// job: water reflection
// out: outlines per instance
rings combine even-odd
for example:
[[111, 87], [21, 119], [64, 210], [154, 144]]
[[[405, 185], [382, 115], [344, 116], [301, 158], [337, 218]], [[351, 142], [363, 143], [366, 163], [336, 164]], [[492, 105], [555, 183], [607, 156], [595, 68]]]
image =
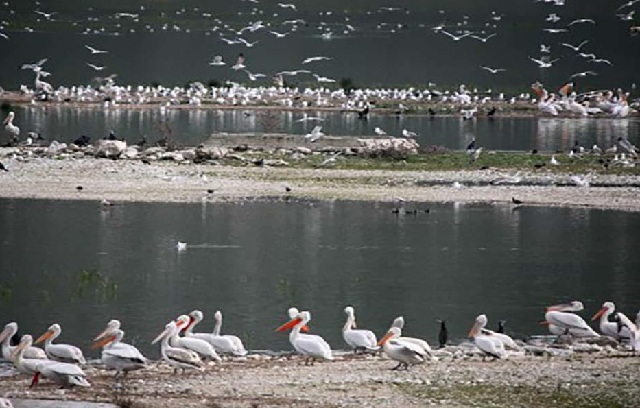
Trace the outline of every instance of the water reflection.
[[[638, 248], [640, 220], [639, 214], [581, 209], [568, 209], [457, 204], [431, 206], [429, 214], [394, 215], [389, 204], [352, 202], [208, 204], [123, 204], [104, 211], [98, 203], [19, 200], [1, 199], [0, 204], [0, 288], [3, 319], [19, 321], [23, 332], [39, 333], [54, 321], [62, 324], [64, 340], [84, 347], [111, 317], [122, 320], [129, 338], [154, 357], [158, 351], [148, 343], [170, 318], [198, 307], [206, 314], [200, 331], [212, 329], [212, 313], [219, 308], [226, 314], [224, 331], [242, 336], [252, 348], [289, 349], [287, 338], [273, 333], [291, 304], [313, 312], [313, 330], [323, 335], [336, 349], [345, 347], [341, 338], [344, 305], [353, 304], [362, 325], [380, 334], [398, 314], [404, 314], [409, 332], [434, 341], [437, 331], [436, 318], [447, 318], [453, 338], [463, 338], [475, 316], [484, 311], [493, 322], [506, 318], [512, 331], [529, 334], [541, 331], [538, 323], [545, 305], [565, 300], [581, 299], [590, 313], [606, 300], [613, 300], [620, 309], [634, 315], [640, 305], [636, 296], [640, 287]], [[190, 243], [186, 251], [176, 251], [177, 240]], [[118, 286], [113, 294], [104, 289], [105, 283]]]
[[196, 145], [204, 141], [212, 133], [228, 133], [281, 132], [303, 135], [309, 133], [318, 122], [310, 121], [301, 122], [305, 115], [322, 118], [323, 133], [331, 135], [373, 136], [375, 126], [384, 129], [388, 134], [400, 136], [404, 128], [418, 133], [417, 141], [423, 146], [438, 145], [453, 149], [464, 149], [473, 138], [486, 149], [511, 150], [568, 151], [577, 140], [582, 146], [589, 148], [596, 143], [602, 148], [610, 147], [619, 137], [627, 138], [634, 144], [640, 143], [640, 120], [634, 119], [550, 118], [519, 118], [505, 117], [492, 120], [485, 118], [464, 120], [460, 117], [432, 117], [415, 115], [398, 116], [372, 115], [368, 121], [358, 120], [356, 114], [335, 112], [313, 112], [229, 110], [179, 109], [154, 108], [150, 109], [91, 109], [62, 106], [30, 106], [16, 110], [16, 121], [24, 130], [41, 132], [48, 140], [71, 141], [84, 133], [94, 140], [107, 136], [111, 131], [133, 143], [146, 136], [151, 143], [166, 137], [172, 138], [177, 144]]

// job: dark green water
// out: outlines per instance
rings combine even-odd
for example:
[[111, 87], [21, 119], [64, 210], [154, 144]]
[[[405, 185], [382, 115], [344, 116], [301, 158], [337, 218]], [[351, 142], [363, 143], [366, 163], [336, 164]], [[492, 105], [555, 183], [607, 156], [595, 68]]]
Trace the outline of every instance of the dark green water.
[[[111, 318], [121, 319], [129, 341], [134, 342], [149, 356], [157, 357], [158, 349], [148, 344], [168, 320], [198, 307], [206, 316], [198, 331], [212, 330], [212, 314], [219, 308], [224, 314], [223, 332], [239, 335], [251, 349], [289, 350], [288, 338], [272, 330], [284, 321], [288, 306], [311, 310], [313, 331], [324, 336], [335, 349], [346, 348], [341, 337], [345, 305], [354, 305], [360, 326], [382, 334], [396, 315], [405, 315], [407, 332], [435, 343], [438, 327], [436, 319], [447, 319], [452, 338], [463, 339], [477, 314], [487, 313], [492, 327], [502, 318], [515, 336], [543, 333], [539, 324], [547, 304], [576, 299], [584, 302], [588, 318], [607, 300], [614, 301], [620, 310], [634, 316], [640, 307], [639, 214], [599, 210], [523, 207], [515, 211], [509, 206], [430, 204], [430, 214], [395, 216], [389, 204], [350, 202], [299, 203], [291, 202], [257, 202], [196, 205], [178, 204], [123, 204], [104, 211], [97, 202], [0, 199], [0, 315], [4, 323], [17, 320], [23, 333], [41, 334], [54, 321], [63, 327], [61, 341], [76, 344], [91, 356], [87, 345]], [[188, 242], [187, 250], [178, 252], [176, 241]]]

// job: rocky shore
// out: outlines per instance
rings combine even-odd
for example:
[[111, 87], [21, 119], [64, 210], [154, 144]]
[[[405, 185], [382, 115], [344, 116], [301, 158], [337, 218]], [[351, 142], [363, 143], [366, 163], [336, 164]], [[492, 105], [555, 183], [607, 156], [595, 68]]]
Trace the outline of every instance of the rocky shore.
[[640, 391], [639, 359], [613, 346], [581, 345], [564, 345], [556, 347], [528, 347], [526, 352], [515, 352], [506, 360], [484, 360], [469, 343], [435, 351], [433, 360], [405, 371], [391, 371], [396, 363], [383, 356], [354, 356], [350, 353], [340, 353], [334, 361], [305, 366], [299, 356], [281, 356], [255, 355], [210, 365], [205, 371], [174, 374], [170, 366], [155, 362], [146, 370], [130, 373], [126, 380], [114, 380], [112, 374], [95, 365], [85, 368], [93, 387], [61, 390], [46, 381], [35, 388], [28, 389], [29, 379], [23, 375], [0, 378], [0, 393], [9, 398], [49, 399], [114, 403], [118, 406], [135, 408], [204, 407], [417, 407], [430, 406], [443, 408], [484, 407], [545, 407], [564, 408], [609, 407], [632, 408], [637, 406], [635, 397]]

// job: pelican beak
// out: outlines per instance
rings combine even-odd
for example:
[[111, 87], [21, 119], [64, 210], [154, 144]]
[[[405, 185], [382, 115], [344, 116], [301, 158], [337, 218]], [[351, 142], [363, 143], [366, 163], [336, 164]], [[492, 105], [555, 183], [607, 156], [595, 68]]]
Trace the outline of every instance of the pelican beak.
[[48, 339], [54, 334], [52, 330], [51, 332], [50, 330], [40, 336], [35, 342], [35, 344], [38, 344]]
[[101, 339], [102, 340], [94, 341], [94, 342], [91, 347], [93, 349], [97, 349], [106, 345], [107, 345], [112, 342], [115, 341], [116, 337], [115, 335], [110, 335], [112, 336], [106, 336]]
[[301, 322], [302, 320], [301, 318], [297, 317], [282, 325], [276, 329], [277, 332], [281, 332], [286, 330], [291, 329]]
[[8, 336], [9, 332], [9, 328], [5, 328], [0, 334], [0, 342], [4, 341], [7, 336]]
[[381, 347], [382, 346], [393, 336], [393, 333], [391, 332], [387, 332], [383, 337], [378, 343], [377, 345]]
[[595, 320], [603, 315], [607, 310], [608, 309], [603, 307], [595, 314], [594, 315], [591, 320]]
[[165, 336], [168, 332], [168, 330], [167, 328], [161, 332], [152, 342], [151, 344], [154, 344], [161, 340], [161, 339], [165, 337]]
[[188, 328], [189, 324], [183, 319], [178, 319], [176, 320], [175, 321], [176, 327], [181, 330], [179, 331], [182, 332], [186, 330]]
[[110, 330], [111, 329], [107, 328], [103, 331], [93, 339], [94, 342], [102, 338], [108, 334]]
[[473, 337], [477, 335], [479, 331], [480, 325], [481, 324], [476, 322], [472, 327], [469, 332], [468, 335], [468, 337]]
[[26, 348], [26, 343], [22, 343], [22, 342], [15, 347], [11, 354], [11, 357], [14, 358], [25, 348]]

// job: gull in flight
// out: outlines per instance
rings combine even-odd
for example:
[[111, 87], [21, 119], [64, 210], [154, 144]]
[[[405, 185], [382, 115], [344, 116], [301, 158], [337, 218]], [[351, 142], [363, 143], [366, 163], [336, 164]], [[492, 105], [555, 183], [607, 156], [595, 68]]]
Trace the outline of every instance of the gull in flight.
[[632, 21], [635, 13], [635, 10], [633, 10], [626, 14], [618, 14], [615, 16], [621, 17], [619, 18], [623, 21]]
[[311, 73], [311, 71], [307, 70], [296, 70], [292, 71], [282, 71], [277, 73], [276, 75], [283, 75], [294, 76], [300, 73]]
[[37, 73], [42, 71], [42, 67], [46, 62], [48, 59], [46, 59], [48, 58], [42, 59], [36, 63], [26, 64], [21, 65], [21, 69], [30, 69]]
[[545, 21], [546, 21], [550, 22], [555, 23], [561, 19], [556, 13], [552, 13], [548, 15]]
[[571, 78], [582, 77], [586, 77], [589, 75], [595, 76], [598, 74], [592, 71], [583, 71], [585, 72], [581, 72], [571, 75], [570, 79]]
[[440, 32], [450, 37], [455, 41], [459, 41], [461, 39], [465, 37], [470, 36], [470, 32], [466, 32], [461, 35], [457, 36], [448, 32], [444, 30], [440, 30]]
[[561, 45], [572, 49], [577, 52], [579, 52], [582, 46], [583, 46], [588, 43], [588, 40], [585, 40], [576, 46], [573, 45], [568, 43], [561, 43]]
[[225, 65], [225, 62], [223, 61], [223, 57], [219, 55], [218, 55], [213, 58], [213, 59], [209, 64], [209, 65], [216, 66], [220, 66]]
[[88, 66], [97, 71], [101, 71], [105, 69], [107, 67], [105, 66], [98, 66], [96, 65], [91, 63], [87, 63], [87, 67]]
[[321, 76], [317, 74], [313, 74], [313, 75], [319, 83], [320, 82], [332, 83], [336, 82], [336, 80], [331, 78]]
[[48, 20], [52, 20], [51, 19], [54, 14], [57, 14], [57, 12], [46, 13], [38, 10], [35, 10], [35, 14], [36, 13], [43, 16], [44, 17]]
[[259, 78], [264, 77], [266, 77], [266, 75], [261, 73], [253, 74], [247, 70], [245, 69], [242, 70], [246, 73], [251, 81], [255, 81]]
[[502, 68], [493, 68], [486, 66], [481, 66], [482, 69], [486, 70], [492, 74], [495, 74], [499, 72], [506, 71], [506, 69]]
[[543, 53], [550, 53], [551, 51], [551, 46], [548, 46], [544, 44], [541, 44], [540, 47], [540, 52]]
[[95, 48], [88, 45], [85, 45], [85, 49], [86, 47], [91, 53], [92, 54], [104, 54], [109, 52], [105, 50], [100, 50]]
[[578, 53], [579, 56], [585, 58], [591, 59], [595, 59], [596, 57], [597, 56], [593, 53]]
[[277, 38], [283, 38], [287, 36], [291, 32], [281, 33], [274, 31], [270, 31], [268, 32], [272, 34]]
[[559, 60], [559, 58], [549, 61], [544, 61], [532, 58], [533, 57], [529, 57], [529, 59], [538, 64], [539, 68], [550, 68], [553, 64], [555, 62]]
[[317, 61], [328, 60], [332, 60], [332, 58], [331, 57], [321, 56], [318, 56], [314, 57], [310, 57], [305, 59], [302, 63], [302, 64], [306, 64]]
[[640, 0], [631, 0], [621, 5], [616, 11], [619, 11], [625, 8], [630, 7], [636, 3], [640, 1]]
[[0, 32], [0, 37], [5, 38], [7, 40], [11, 39], [9, 37], [9, 36], [4, 33]]
[[492, 33], [486, 37], [482, 37], [475, 35], [470, 35], [470, 37], [478, 40], [484, 43], [485, 43], [491, 38], [497, 35], [496, 33]]
[[324, 134], [320, 131], [322, 130], [322, 126], [315, 126], [311, 132], [311, 133], [305, 135], [305, 141], [308, 141], [312, 143], [315, 142], [320, 139], [320, 137], [324, 136]]
[[260, 41], [250, 42], [249, 42], [243, 38], [239, 37], [238, 38], [237, 40], [241, 43], [242, 43], [247, 47], [252, 47]]
[[609, 60], [601, 58], [595, 58], [595, 55], [594, 58], [589, 61], [589, 62], [600, 63], [604, 63], [611, 66], [613, 65]]
[[567, 26], [571, 26], [575, 24], [587, 23], [596, 24], [595, 20], [591, 19], [586, 18], [582, 19], [577, 19], [569, 23]]
[[223, 41], [230, 45], [236, 44], [240, 44], [242, 42], [238, 40], [231, 40], [221, 36], [219, 38]]
[[289, 8], [295, 11], [297, 11], [296, 5], [291, 3], [278, 3], [278, 6], [282, 8]]
[[551, 34], [558, 33], [568, 32], [568, 30], [563, 28], [558, 29], [552, 28], [546, 28], [542, 30]]

